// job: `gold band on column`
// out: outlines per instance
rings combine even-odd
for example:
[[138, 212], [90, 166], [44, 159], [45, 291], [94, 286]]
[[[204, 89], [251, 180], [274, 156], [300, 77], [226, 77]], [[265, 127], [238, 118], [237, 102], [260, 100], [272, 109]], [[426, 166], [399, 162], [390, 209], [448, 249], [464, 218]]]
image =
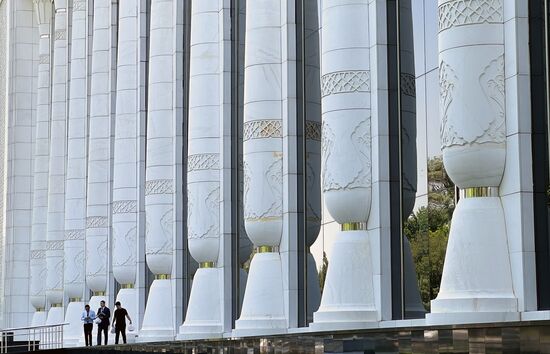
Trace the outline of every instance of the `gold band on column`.
[[352, 231], [367, 230], [366, 223], [367, 222], [350, 222], [352, 223], [347, 223], [341, 224], [341, 231]]
[[93, 291], [92, 294], [92, 296], [105, 296], [106, 294], [106, 292], [104, 291]]
[[497, 197], [499, 194], [498, 187], [468, 187], [470, 188], [465, 188], [460, 190], [460, 194], [461, 198], [468, 198], [491, 197]]
[[55, 303], [57, 304], [52, 304], [51, 307], [53, 308], [57, 308], [62, 307], [62, 304], [60, 303]]
[[69, 302], [80, 302], [81, 300], [81, 298], [79, 297], [72, 297], [74, 298], [69, 298]]
[[121, 284], [121, 289], [134, 289], [134, 284]]
[[257, 249], [257, 253], [270, 253], [274, 252], [274, 247], [272, 246], [267, 246], [263, 245], [265, 246], [259, 246]]
[[44, 312], [45, 310], [45, 309], [41, 307], [37, 307], [36, 310], [36, 312]]
[[199, 268], [215, 268], [215, 262], [209, 261], [207, 262], [200, 262], [199, 264]]
[[171, 278], [171, 275], [169, 274], [157, 274], [156, 276], [155, 274], [155, 279], [158, 280], [167, 280]]

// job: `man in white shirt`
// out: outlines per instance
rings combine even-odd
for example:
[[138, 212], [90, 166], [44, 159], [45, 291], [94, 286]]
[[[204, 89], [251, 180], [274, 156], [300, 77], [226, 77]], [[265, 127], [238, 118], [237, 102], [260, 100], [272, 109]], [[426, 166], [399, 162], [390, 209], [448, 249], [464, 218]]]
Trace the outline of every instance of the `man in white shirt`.
[[93, 322], [96, 317], [96, 315], [94, 311], [89, 308], [91, 307], [87, 304], [86, 303], [84, 312], [82, 313], [81, 320], [83, 321], [84, 325], [85, 345], [88, 346], [92, 346], [92, 338]]

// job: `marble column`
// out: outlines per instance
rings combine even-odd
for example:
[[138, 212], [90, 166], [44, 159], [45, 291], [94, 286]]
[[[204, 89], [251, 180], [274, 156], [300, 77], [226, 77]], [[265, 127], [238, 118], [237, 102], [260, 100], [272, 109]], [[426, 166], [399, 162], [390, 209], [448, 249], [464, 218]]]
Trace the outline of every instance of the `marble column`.
[[87, 163], [88, 87], [88, 5], [86, 0], [73, 0], [71, 35], [71, 54], [69, 105], [66, 187], [65, 200], [65, 242], [64, 253], [65, 257], [64, 280], [65, 297], [69, 300], [65, 317], [65, 322], [70, 324], [64, 330], [64, 346], [76, 346], [82, 338], [82, 324], [80, 317], [84, 307], [83, 299], [87, 301], [85, 281], [85, 256], [86, 198]]
[[181, 123], [176, 121], [175, 108], [174, 63], [175, 43], [174, 39], [176, 29], [174, 12], [175, 0], [152, 0], [151, 8], [149, 75], [149, 93], [148, 106], [146, 180], [145, 191], [146, 229], [146, 260], [148, 268], [156, 276], [150, 288], [139, 340], [147, 341], [154, 340], [172, 340], [175, 334], [171, 280], [173, 265], [175, 215], [174, 211], [176, 190], [175, 180], [176, 132], [176, 125]]
[[510, 319], [519, 320], [518, 301], [514, 293], [504, 213], [499, 192], [499, 188], [504, 173], [506, 156], [505, 74], [503, 0], [466, 2], [455, 0], [439, 0], [439, 64], [441, 138], [444, 164], [447, 172], [460, 191], [460, 198], [453, 215], [439, 294], [431, 304], [432, 313], [427, 316], [428, 323], [438, 323], [442, 321], [477, 322], [494, 322]]
[[67, 117], [67, 75], [68, 63], [67, 30], [67, 2], [63, 0], [54, 0], [55, 20], [52, 83], [51, 124], [49, 170], [46, 261], [47, 265], [46, 290], [47, 299], [51, 306], [47, 320], [48, 324], [64, 322], [63, 295], [64, 253], [65, 189], [67, 129], [66, 125]]
[[188, 158], [187, 162], [187, 210], [188, 220], [187, 224], [188, 246], [190, 254], [199, 264], [199, 268], [195, 273], [185, 320], [180, 329], [180, 337], [185, 339], [194, 338], [221, 337], [223, 330], [222, 317], [223, 313], [222, 288], [224, 280], [223, 265], [218, 262], [221, 247], [220, 228], [221, 219], [220, 214], [220, 157], [221, 133], [220, 120], [221, 108], [220, 65], [222, 65], [220, 39], [222, 33], [219, 4], [219, 0], [192, 0], [190, 58]]
[[341, 327], [359, 327], [380, 319], [380, 313], [375, 304], [374, 276], [373, 265], [377, 250], [366, 226], [370, 216], [372, 192], [371, 145], [371, 105], [369, 20], [369, 4], [369, 0], [354, 0], [338, 6], [331, 2], [323, 2], [322, 55], [321, 76], [323, 133], [322, 150], [322, 187], [326, 208], [335, 221], [341, 225], [341, 230], [336, 234], [319, 310], [314, 315], [313, 329]]
[[31, 278], [30, 291], [30, 300], [36, 311], [33, 317], [32, 326], [45, 325], [47, 314], [45, 310], [46, 306], [45, 285], [44, 280], [46, 276], [45, 247], [47, 228], [47, 216], [49, 161], [50, 129], [50, 56], [50, 40], [51, 42], [50, 31], [52, 11], [51, 6], [51, 0], [35, 0], [34, 3], [40, 38], [39, 43], [38, 85], [37, 92], [37, 110], [34, 159], [34, 175], [33, 179], [34, 185], [33, 199], [30, 274]]
[[99, 301], [104, 300], [108, 286], [110, 249], [109, 248], [110, 205], [111, 199], [111, 152], [113, 119], [111, 119], [112, 107], [112, 98], [111, 94], [112, 80], [111, 74], [113, 53], [111, 46], [112, 42], [111, 23], [112, 9], [111, 0], [94, 0], [94, 6], [93, 27], [91, 84], [89, 122], [87, 199], [86, 220], [86, 282], [93, 295], [89, 302], [91, 307], [95, 310], [99, 307]]
[[139, 87], [140, 71], [140, 57], [138, 48], [139, 34], [139, 10], [137, 1], [121, 1], [119, 8], [119, 32], [117, 70], [117, 81], [114, 156], [113, 198], [112, 208], [113, 274], [116, 280], [121, 286], [116, 298], [128, 312], [132, 319], [138, 319], [138, 294], [135, 286], [137, 278], [137, 240], [139, 232], [138, 217], [142, 201], [139, 182], [145, 171], [145, 167], [140, 157], [141, 149], [143, 145], [144, 127], [143, 117], [140, 113]]
[[278, 1], [264, 0], [246, 1], [246, 28], [244, 94], [244, 122], [243, 127], [244, 155], [244, 214], [246, 233], [257, 249], [251, 263], [240, 318], [236, 321], [235, 330], [242, 331], [284, 332], [288, 326], [288, 320], [285, 308], [282, 260], [279, 251], [282, 236], [283, 222], [283, 191], [282, 94], [282, 37], [281, 30], [282, 4]]

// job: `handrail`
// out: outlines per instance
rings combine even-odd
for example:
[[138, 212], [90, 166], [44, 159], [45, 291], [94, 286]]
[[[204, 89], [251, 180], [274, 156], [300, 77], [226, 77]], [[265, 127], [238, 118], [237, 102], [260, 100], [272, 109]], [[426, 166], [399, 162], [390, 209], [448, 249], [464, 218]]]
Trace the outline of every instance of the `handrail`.
[[64, 326], [68, 325], [68, 323], [58, 323], [60, 324], [31, 326], [1, 329], [0, 330], [0, 353], [7, 353], [14, 349], [19, 348], [20, 350], [24, 348], [29, 352], [45, 349], [58, 349], [63, 348], [63, 336]]

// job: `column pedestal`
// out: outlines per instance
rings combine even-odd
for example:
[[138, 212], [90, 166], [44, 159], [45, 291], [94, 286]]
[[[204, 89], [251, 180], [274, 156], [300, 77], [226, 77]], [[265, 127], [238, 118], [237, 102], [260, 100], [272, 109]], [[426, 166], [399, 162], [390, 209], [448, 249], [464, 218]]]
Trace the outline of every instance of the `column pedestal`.
[[373, 253], [368, 231], [341, 231], [336, 234], [336, 239], [333, 245], [333, 250], [328, 269], [320, 309], [314, 313], [314, 322], [309, 326], [315, 331], [338, 329], [367, 328], [376, 324], [380, 317], [375, 305], [374, 286], [374, 275], [372, 263], [373, 256], [380, 254], [376, 250]]
[[221, 318], [222, 310], [222, 305], [219, 290], [222, 284], [222, 269], [216, 268], [199, 268], [195, 274], [185, 321], [179, 330], [177, 340], [216, 338], [221, 338], [223, 335], [223, 326]]
[[48, 312], [47, 319], [45, 324], [48, 325], [52, 325], [64, 323], [64, 308], [62, 307], [51, 307], [49, 311]]
[[64, 327], [63, 343], [64, 347], [75, 347], [79, 346], [81, 341], [83, 337], [83, 323], [81, 320], [81, 316], [84, 309], [85, 304], [82, 302], [70, 302], [67, 306], [67, 310], [65, 316], [65, 322], [70, 324]]
[[[130, 317], [134, 321], [138, 320], [138, 294], [137, 289], [133, 288], [124, 288], [119, 290], [115, 302], [117, 301], [121, 302], [122, 307], [126, 309]], [[135, 343], [138, 334], [136, 330], [129, 332], [128, 329], [129, 322], [127, 320], [127, 330], [126, 328], [127, 343]], [[137, 323], [138, 322], [133, 322], [134, 328], [137, 328]], [[112, 309], [112, 315], [114, 315], [115, 308]], [[122, 343], [122, 338], [120, 338], [118, 343]]]
[[45, 324], [47, 319], [47, 312], [43, 311], [36, 311], [33, 316], [31, 324], [31, 326], [41, 326]]
[[250, 272], [248, 276], [245, 294], [240, 318], [236, 322], [233, 334], [237, 336], [243, 335], [266, 334], [273, 334], [286, 333], [287, 323], [284, 308], [284, 297], [282, 270], [282, 263], [279, 253], [275, 252], [268, 252], [255, 254], [250, 265]]
[[507, 242], [503, 208], [499, 197], [477, 197], [475, 198], [464, 198], [459, 201], [453, 215], [442, 278], [440, 291], [436, 299], [431, 301], [431, 313], [426, 315], [427, 324], [482, 322], [490, 322], [512, 320], [519, 320], [517, 301], [513, 289], [510, 261]]
[[170, 341], [174, 339], [175, 334], [173, 316], [173, 307], [171, 279], [157, 279], [153, 281], [150, 289], [146, 308], [143, 321], [142, 327], [139, 333], [138, 342]]

